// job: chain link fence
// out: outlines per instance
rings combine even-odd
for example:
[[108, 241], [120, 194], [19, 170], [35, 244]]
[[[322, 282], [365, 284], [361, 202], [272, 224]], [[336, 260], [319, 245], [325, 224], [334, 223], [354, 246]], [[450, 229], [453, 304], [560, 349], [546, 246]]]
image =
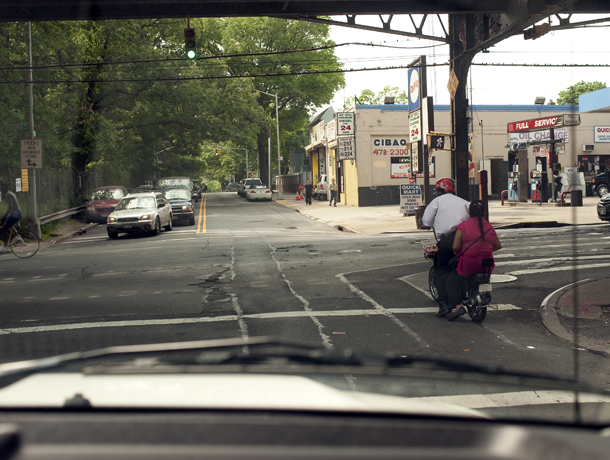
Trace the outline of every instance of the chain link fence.
[[[36, 171], [36, 181], [37, 215], [40, 217], [84, 204], [80, 202], [75, 202], [72, 175], [72, 171], [52, 170], [47, 170], [41, 169]], [[29, 217], [30, 198], [31, 192], [16, 192], [16, 180], [21, 178], [21, 169], [9, 169], [7, 180], [10, 190], [15, 192], [25, 217]], [[77, 185], [85, 190], [85, 196], [89, 197], [95, 188], [104, 186], [104, 177], [102, 173], [92, 172], [80, 174], [77, 180], [80, 182]], [[29, 189], [32, 190], [31, 183]]]

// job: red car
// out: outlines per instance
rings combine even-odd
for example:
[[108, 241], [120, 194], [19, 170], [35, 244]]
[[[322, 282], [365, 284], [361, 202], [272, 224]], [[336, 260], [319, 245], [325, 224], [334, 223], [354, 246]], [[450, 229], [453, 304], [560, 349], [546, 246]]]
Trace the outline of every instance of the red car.
[[86, 218], [88, 223], [92, 222], [96, 222], [105, 224], [108, 216], [115, 208], [121, 199], [129, 193], [126, 188], [122, 186], [104, 186], [95, 189], [87, 206], [86, 213]]

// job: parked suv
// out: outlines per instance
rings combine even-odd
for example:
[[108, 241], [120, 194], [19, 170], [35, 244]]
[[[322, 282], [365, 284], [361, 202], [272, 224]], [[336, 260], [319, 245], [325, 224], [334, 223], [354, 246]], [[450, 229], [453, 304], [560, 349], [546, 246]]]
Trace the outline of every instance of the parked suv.
[[248, 189], [250, 185], [262, 185], [262, 182], [260, 178], [248, 178], [250, 179], [245, 179], [241, 181], [240, 182], [238, 190], [238, 195], [245, 198], [246, 196], [246, 189]]
[[95, 189], [87, 205], [86, 212], [86, 217], [87, 223], [96, 222], [103, 224], [105, 224], [108, 216], [115, 208], [121, 199], [129, 193], [126, 188], [122, 186], [104, 186]]

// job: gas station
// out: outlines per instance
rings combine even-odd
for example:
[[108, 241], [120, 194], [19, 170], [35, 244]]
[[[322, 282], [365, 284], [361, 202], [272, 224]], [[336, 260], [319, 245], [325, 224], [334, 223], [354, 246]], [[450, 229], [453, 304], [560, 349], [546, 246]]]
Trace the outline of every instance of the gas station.
[[[559, 161], [559, 155], [565, 154], [565, 140], [567, 136], [557, 133], [557, 129], [579, 126], [581, 122], [579, 114], [564, 114], [507, 123], [507, 134], [516, 133], [548, 131], [549, 135], [536, 140], [511, 144], [508, 154], [508, 189], [507, 198], [509, 203], [515, 204], [519, 202], [526, 203], [530, 200], [535, 203], [550, 202], [557, 202], [559, 193], [573, 192], [572, 201], [579, 200], [582, 206], [582, 193], [585, 187], [584, 176], [578, 172], [576, 167], [566, 166], [562, 167]], [[530, 160], [528, 156], [530, 146], [533, 147], [534, 163], [530, 168]]]

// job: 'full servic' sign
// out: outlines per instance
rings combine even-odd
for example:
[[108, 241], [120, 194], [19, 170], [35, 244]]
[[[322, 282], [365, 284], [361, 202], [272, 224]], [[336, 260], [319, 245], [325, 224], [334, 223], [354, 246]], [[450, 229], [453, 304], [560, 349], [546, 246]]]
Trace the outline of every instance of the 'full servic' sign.
[[507, 132], [509, 133], [514, 132], [536, 130], [545, 129], [551, 128], [555, 126], [560, 116], [553, 116], [544, 118], [528, 120], [517, 122], [512, 122], [507, 124]]

